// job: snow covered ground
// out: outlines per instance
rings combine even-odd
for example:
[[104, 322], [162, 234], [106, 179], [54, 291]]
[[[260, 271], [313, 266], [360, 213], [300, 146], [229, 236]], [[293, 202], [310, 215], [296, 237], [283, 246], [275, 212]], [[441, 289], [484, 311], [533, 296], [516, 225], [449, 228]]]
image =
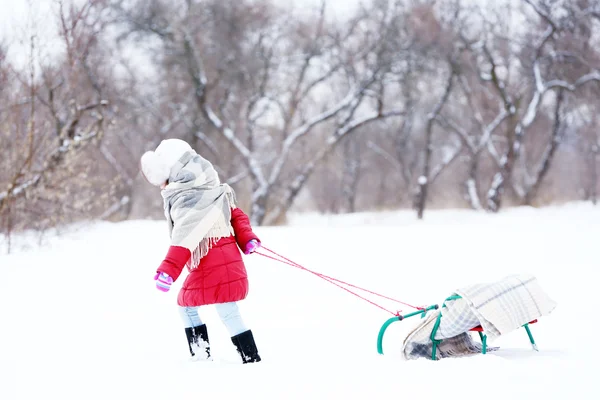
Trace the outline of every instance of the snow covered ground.
[[247, 323], [253, 330], [264, 362], [243, 366], [213, 308], [207, 308], [202, 315], [209, 328], [215, 362], [189, 362], [184, 332], [175, 308], [176, 295], [182, 279], [169, 294], [156, 291], [152, 277], [168, 246], [164, 221], [135, 221], [120, 223], [95, 223], [50, 239], [41, 247], [25, 236], [18, 239], [32, 244], [9, 255], [0, 255], [0, 399], [235, 399], [348, 399], [353, 398], [462, 399], [479, 395], [486, 398], [599, 399], [596, 335], [600, 328], [595, 311], [600, 209], [583, 203], [539, 210], [523, 208], [492, 215], [461, 211], [428, 211], [425, 222], [417, 222], [410, 212], [365, 214], [331, 217], [308, 215], [295, 216], [288, 227], [257, 228], [264, 244], [305, 266], [418, 305], [440, 302], [457, 286], [497, 279], [513, 273], [532, 273], [558, 305], [556, 311], [531, 327], [541, 352], [532, 352], [525, 331], [513, 332], [492, 343], [502, 348], [496, 353], [459, 359], [404, 361], [399, 356], [402, 336], [419, 320], [408, 320], [390, 326], [384, 344], [385, 356], [376, 353], [376, 337], [381, 324], [389, 317], [385, 312], [303, 271], [254, 255], [246, 257], [252, 292], [240, 306]]

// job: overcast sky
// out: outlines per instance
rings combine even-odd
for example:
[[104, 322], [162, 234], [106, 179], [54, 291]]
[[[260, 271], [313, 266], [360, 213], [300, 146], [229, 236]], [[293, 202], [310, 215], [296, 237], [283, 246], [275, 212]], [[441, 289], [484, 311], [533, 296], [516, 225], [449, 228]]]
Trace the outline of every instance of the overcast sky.
[[[56, 4], [56, 0], [0, 0], [0, 43], [10, 44], [9, 56], [12, 61], [22, 65], [27, 60], [28, 48], [28, 43], [23, 43], [29, 36], [31, 31], [35, 31], [41, 48], [48, 49], [47, 53], [51, 56], [61, 49], [55, 45], [52, 49], [52, 44], [56, 42], [56, 25], [52, 11]], [[362, 0], [327, 0], [327, 5], [330, 11], [342, 15], [347, 14]], [[273, 0], [275, 4], [303, 6], [318, 6], [322, 0]]]
[[[10, 33], [15, 24], [23, 24], [27, 17], [30, 6], [33, 8], [34, 12], [42, 17], [47, 14], [55, 0], [0, 0], [0, 34], [4, 35]], [[361, 0], [327, 0], [327, 6], [338, 12], [346, 12], [352, 9]], [[307, 6], [320, 4], [321, 0], [271, 0], [276, 3], [285, 5], [286, 4], [304, 5]]]

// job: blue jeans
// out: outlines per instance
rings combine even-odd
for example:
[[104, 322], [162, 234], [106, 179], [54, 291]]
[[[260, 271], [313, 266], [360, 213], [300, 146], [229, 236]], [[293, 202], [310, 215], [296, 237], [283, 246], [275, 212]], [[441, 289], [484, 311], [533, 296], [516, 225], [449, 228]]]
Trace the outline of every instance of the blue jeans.
[[[230, 302], [228, 303], [220, 303], [214, 305], [221, 320], [232, 337], [248, 330], [241, 317], [238, 306], [236, 302]], [[186, 328], [196, 327], [202, 325], [204, 325], [198, 313], [199, 307], [179, 307], [179, 311]]]

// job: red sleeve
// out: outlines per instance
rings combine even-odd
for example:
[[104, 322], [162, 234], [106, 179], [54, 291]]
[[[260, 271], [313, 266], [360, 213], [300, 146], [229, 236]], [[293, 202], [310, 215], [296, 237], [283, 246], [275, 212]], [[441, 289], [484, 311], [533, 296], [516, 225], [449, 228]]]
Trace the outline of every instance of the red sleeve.
[[170, 246], [167, 254], [165, 258], [162, 262], [156, 272], [163, 272], [168, 274], [175, 282], [183, 270], [183, 268], [191, 256], [190, 250], [184, 247], [178, 246]]
[[242, 251], [245, 251], [246, 245], [250, 240], [254, 239], [260, 242], [260, 239], [253, 233], [251, 225], [248, 217], [240, 208], [236, 208], [232, 210], [231, 217], [231, 221], [234, 231], [236, 240], [239, 247]]

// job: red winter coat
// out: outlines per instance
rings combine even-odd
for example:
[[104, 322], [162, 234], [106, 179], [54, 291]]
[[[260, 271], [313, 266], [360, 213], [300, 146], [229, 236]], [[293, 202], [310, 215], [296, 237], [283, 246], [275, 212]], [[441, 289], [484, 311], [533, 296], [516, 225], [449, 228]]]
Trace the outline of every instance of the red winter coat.
[[[232, 302], [244, 299], [248, 292], [248, 282], [246, 269], [239, 249], [245, 249], [247, 243], [252, 239], [260, 240], [253, 232], [247, 215], [239, 208], [234, 208], [231, 214], [231, 222], [235, 235], [220, 239], [200, 261], [199, 265], [189, 273], [178, 296], [178, 305], [187, 307], [200, 306], [210, 304]], [[191, 256], [190, 251], [186, 248], [178, 246], [171, 246], [164, 260], [156, 271], [166, 273], [176, 281]]]

